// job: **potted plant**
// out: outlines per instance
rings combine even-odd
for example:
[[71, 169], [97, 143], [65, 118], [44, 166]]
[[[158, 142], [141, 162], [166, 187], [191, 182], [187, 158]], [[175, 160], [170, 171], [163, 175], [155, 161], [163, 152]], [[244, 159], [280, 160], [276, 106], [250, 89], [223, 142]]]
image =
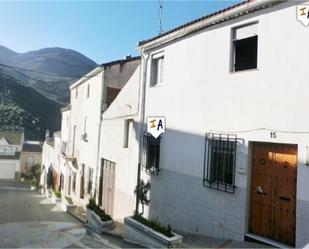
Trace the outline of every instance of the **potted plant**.
[[32, 181], [31, 182], [31, 189], [32, 191], [37, 189], [37, 180], [33, 177]]
[[96, 202], [95, 198], [91, 198], [88, 203], [86, 209], [86, 224], [93, 228], [96, 232], [101, 233], [106, 230], [113, 228], [114, 224], [114, 223], [110, 215], [106, 214], [104, 210], [101, 209], [100, 206], [96, 204]]
[[144, 204], [148, 205], [150, 201], [148, 198], [148, 192], [150, 188], [150, 184], [149, 181], [145, 184], [143, 180], [141, 180], [135, 190], [135, 193], [138, 197], [139, 202], [142, 204], [142, 213], [138, 213], [138, 209], [133, 216], [124, 218], [124, 223], [125, 239], [128, 241], [139, 244], [148, 248], [164, 248], [179, 247], [182, 243], [182, 236], [173, 232], [170, 225], [165, 226], [161, 224], [158, 219], [152, 219], [148, 220], [142, 216], [144, 212]]
[[56, 204], [56, 203], [61, 201], [61, 192], [54, 189], [52, 192], [52, 199], [51, 197], [52, 203]]
[[23, 172], [22, 171], [20, 181], [23, 182], [24, 182], [25, 178], [25, 173]]
[[61, 205], [62, 209], [66, 212], [68, 212], [68, 209], [74, 207], [75, 207], [75, 206], [71, 198], [67, 196], [66, 195], [63, 199], [62, 197]]

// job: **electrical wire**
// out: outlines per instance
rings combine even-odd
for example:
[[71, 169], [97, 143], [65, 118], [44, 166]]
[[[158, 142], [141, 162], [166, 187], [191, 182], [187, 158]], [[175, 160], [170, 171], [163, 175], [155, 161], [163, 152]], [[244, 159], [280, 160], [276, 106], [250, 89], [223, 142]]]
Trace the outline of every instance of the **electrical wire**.
[[278, 130], [266, 128], [257, 128], [255, 129], [244, 130], [238, 131], [230, 131], [210, 130], [210, 132], [227, 133], [237, 133], [235, 134], [242, 133], [248, 133], [258, 131], [266, 131], [282, 133], [299, 134], [309, 134], [309, 131], [292, 131], [282, 130]]

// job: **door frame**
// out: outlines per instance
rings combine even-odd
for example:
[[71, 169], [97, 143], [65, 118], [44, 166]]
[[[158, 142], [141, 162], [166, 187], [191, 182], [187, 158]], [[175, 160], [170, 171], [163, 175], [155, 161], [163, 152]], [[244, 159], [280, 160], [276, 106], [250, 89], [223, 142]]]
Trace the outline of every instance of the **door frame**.
[[[264, 141], [250, 140], [252, 141], [248, 141], [248, 156], [247, 187], [247, 201], [248, 199], [246, 210], [246, 233], [250, 233], [250, 225], [251, 203], [252, 198], [251, 194], [252, 180], [253, 167], [252, 169], [253, 159], [252, 161], [253, 155], [253, 149], [254, 144], [266, 144], [273, 145], [271, 144], [278, 145], [295, 146], [296, 148], [296, 176], [295, 189], [296, 193], [295, 204], [295, 229], [294, 231], [295, 243], [294, 247], [296, 244], [296, 240], [297, 214], [297, 198], [298, 188], [297, 190], [298, 182], [298, 166], [299, 168], [298, 151], [299, 147], [298, 144], [294, 143], [274, 142]], [[281, 242], [273, 240], [272, 238], [265, 237], [258, 235], [258, 237], [264, 238], [267, 240], [273, 241], [282, 244]]]

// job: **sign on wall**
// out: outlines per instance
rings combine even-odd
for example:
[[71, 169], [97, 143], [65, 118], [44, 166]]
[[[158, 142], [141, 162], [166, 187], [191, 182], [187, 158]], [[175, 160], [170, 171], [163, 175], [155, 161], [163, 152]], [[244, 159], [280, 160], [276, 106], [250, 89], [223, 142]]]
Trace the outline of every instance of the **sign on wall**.
[[297, 19], [306, 26], [309, 25], [309, 5], [298, 5], [297, 8]]
[[147, 117], [147, 132], [151, 134], [153, 137], [158, 138], [161, 134], [165, 132], [165, 117]]

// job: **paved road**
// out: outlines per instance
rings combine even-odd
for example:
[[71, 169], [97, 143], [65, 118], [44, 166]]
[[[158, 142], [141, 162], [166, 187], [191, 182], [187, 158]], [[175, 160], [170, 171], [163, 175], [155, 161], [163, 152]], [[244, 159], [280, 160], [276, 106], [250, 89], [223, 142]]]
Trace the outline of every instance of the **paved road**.
[[120, 248], [108, 239], [103, 238], [94, 233], [89, 230], [87, 231], [82, 224], [69, 214], [64, 212], [44, 198], [36, 191], [30, 191], [29, 186], [9, 181], [0, 180], [0, 248], [18, 248], [23, 247], [40, 248], [44, 247], [53, 248], [62, 248], [66, 247], [83, 248]]

